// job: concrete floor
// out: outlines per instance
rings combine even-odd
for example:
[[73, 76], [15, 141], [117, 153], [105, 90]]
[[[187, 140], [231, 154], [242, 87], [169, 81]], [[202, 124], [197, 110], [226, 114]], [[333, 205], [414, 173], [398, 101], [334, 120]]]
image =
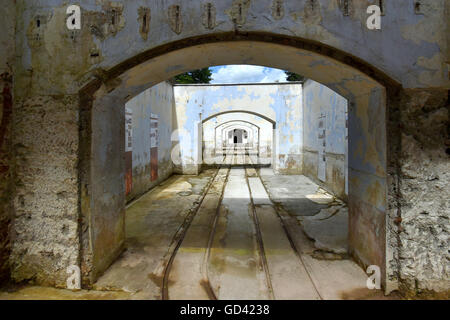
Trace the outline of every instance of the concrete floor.
[[[126, 219], [127, 249], [97, 282], [92, 290], [72, 291], [51, 288], [25, 287], [0, 293], [0, 299], [252, 299], [386, 299], [381, 291], [371, 291], [366, 288], [366, 275], [363, 270], [346, 256], [347, 214], [345, 204], [324, 191], [304, 176], [277, 176], [268, 168], [255, 169], [250, 166], [227, 166], [220, 169], [208, 169], [198, 176], [173, 176], [128, 206]], [[230, 163], [247, 163], [243, 155], [234, 155], [235, 159], [225, 159]]]

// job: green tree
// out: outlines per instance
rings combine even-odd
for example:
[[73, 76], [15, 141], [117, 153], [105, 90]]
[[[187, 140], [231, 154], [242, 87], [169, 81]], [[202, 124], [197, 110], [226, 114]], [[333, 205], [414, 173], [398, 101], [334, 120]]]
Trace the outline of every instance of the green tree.
[[287, 76], [287, 81], [298, 81], [303, 82], [307, 79], [303, 76], [289, 71], [285, 71], [285, 73]]
[[172, 79], [172, 83], [179, 84], [209, 84], [212, 79], [212, 73], [210, 69], [211, 68], [205, 68], [201, 69], [195, 70], [188, 72], [176, 76]]

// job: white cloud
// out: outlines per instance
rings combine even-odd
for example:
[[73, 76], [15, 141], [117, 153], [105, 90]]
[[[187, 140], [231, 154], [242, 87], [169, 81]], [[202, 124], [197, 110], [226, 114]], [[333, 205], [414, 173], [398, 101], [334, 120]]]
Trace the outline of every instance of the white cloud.
[[230, 65], [224, 66], [211, 68], [213, 73], [211, 83], [253, 83], [282, 82], [286, 82], [286, 76], [283, 70], [275, 69], [265, 67], [248, 65]]

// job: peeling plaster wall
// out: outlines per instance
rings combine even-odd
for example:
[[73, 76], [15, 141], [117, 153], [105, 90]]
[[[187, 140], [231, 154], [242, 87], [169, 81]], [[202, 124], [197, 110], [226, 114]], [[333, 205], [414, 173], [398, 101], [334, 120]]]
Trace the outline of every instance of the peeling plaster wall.
[[[29, 77], [35, 84], [31, 90], [36, 93], [45, 88], [61, 93], [79, 87], [74, 83], [53, 81], [60, 67], [70, 67], [67, 72], [71, 79], [77, 79], [78, 83], [87, 83], [98, 67], [106, 70], [150, 48], [177, 40], [200, 35], [231, 32], [270, 32], [313, 40], [339, 49], [361, 59], [385, 72], [408, 88], [427, 87], [438, 87], [449, 83], [447, 66], [448, 60], [448, 46], [446, 33], [448, 22], [445, 7], [449, 5], [446, 0], [421, 0], [421, 13], [415, 13], [413, 1], [385, 1], [385, 15], [382, 19], [382, 31], [372, 31], [365, 28], [368, 4], [373, 1], [351, 1], [349, 14], [345, 15], [337, 0], [316, 0], [312, 10], [306, 1], [289, 0], [277, 1], [280, 10], [274, 10], [275, 0], [211, 0], [210, 21], [205, 20], [207, 8], [202, 1], [190, 0], [179, 1], [171, 0], [102, 1], [90, 0], [81, 3], [84, 16], [82, 30], [74, 35], [63, 27], [65, 22], [67, 1], [63, 0], [40, 1], [36, 0], [17, 0], [21, 12], [19, 36], [23, 77]], [[29, 46], [29, 38], [37, 34], [42, 37], [34, 43], [41, 48], [42, 55], [38, 57], [34, 54], [37, 47]], [[38, 31], [31, 27], [39, 16], [43, 17], [42, 22], [43, 29]], [[53, 61], [55, 68], [46, 71], [44, 60]], [[178, 5], [180, 15], [172, 15], [174, 5]], [[38, 77], [26, 71], [32, 68], [42, 76]], [[111, 23], [113, 9], [116, 15], [115, 26]], [[143, 20], [145, 11], [147, 15], [146, 26], [143, 30]], [[66, 54], [54, 55], [57, 48]], [[20, 90], [29, 91], [24, 85]], [[91, 71], [90, 76], [86, 76], [86, 71]], [[71, 63], [65, 61], [69, 55]], [[286, 62], [285, 69], [290, 69]]]
[[12, 193], [12, 173], [11, 162], [12, 158], [10, 153], [12, 149], [11, 142], [11, 132], [13, 105], [13, 71], [15, 52], [15, 37], [16, 9], [14, 1], [9, 1], [2, 6], [2, 18], [0, 21], [0, 47], [0, 285], [9, 280], [10, 274], [9, 258], [10, 252], [10, 239], [11, 223], [13, 216], [11, 205]]
[[[88, 145], [89, 152], [84, 153], [85, 159], [81, 158], [82, 164], [90, 174], [82, 174], [81, 179], [81, 199], [83, 226], [81, 235], [82, 243], [81, 269], [85, 285], [92, 284], [121, 253], [124, 249], [125, 235], [125, 138], [125, 100], [113, 94], [99, 97], [94, 101], [90, 110], [90, 118], [91, 138], [84, 138], [80, 143]], [[101, 95], [107, 88], [102, 88], [98, 94]]]
[[301, 84], [269, 84], [257, 85], [247, 84], [225, 85], [190, 85], [184, 86], [178, 85], [174, 87], [176, 106], [177, 127], [180, 131], [182, 172], [186, 171], [184, 167], [195, 162], [197, 150], [194, 134], [195, 130], [194, 126], [201, 122], [217, 115], [232, 112], [245, 112], [261, 116], [276, 124], [275, 135], [275, 149], [270, 153], [275, 156], [273, 164], [276, 172], [286, 174], [301, 174], [302, 160], [301, 152], [302, 148], [302, 93]]
[[[347, 142], [346, 124], [347, 100], [328, 88], [314, 81], [308, 80], [303, 84], [304, 109], [303, 162], [303, 174], [309, 177], [329, 191], [343, 199], [347, 199], [347, 194], [345, 186], [347, 177], [346, 174], [346, 160]], [[319, 162], [321, 161], [319, 154], [323, 141], [325, 144], [324, 152], [325, 158], [325, 178], [323, 181], [319, 175]], [[323, 140], [318, 138], [323, 134], [325, 129], [325, 136]], [[318, 126], [322, 120], [323, 127]]]
[[[173, 86], [167, 82], [163, 82], [145, 91], [128, 102], [127, 101], [126, 107], [132, 110], [132, 187], [131, 192], [127, 197], [128, 201], [142, 194], [169, 177], [173, 171], [173, 164], [171, 158], [172, 141], [171, 140], [174, 104]], [[152, 181], [151, 174], [151, 159], [150, 150], [151, 146], [150, 135], [150, 118], [151, 114], [156, 114], [159, 118], [158, 124], [159, 144], [157, 152], [158, 160], [157, 170], [158, 174], [158, 178]]]
[[79, 145], [78, 134], [78, 113], [79, 101], [77, 96], [65, 96], [59, 97], [42, 96], [24, 101], [17, 98], [15, 104], [13, 131], [13, 141], [15, 148], [15, 157], [16, 175], [14, 209], [15, 213], [14, 230], [11, 258], [11, 265], [14, 281], [29, 281], [52, 286], [65, 286], [67, 275], [66, 270], [67, 266], [79, 264], [80, 245], [79, 241], [78, 172], [78, 149]]

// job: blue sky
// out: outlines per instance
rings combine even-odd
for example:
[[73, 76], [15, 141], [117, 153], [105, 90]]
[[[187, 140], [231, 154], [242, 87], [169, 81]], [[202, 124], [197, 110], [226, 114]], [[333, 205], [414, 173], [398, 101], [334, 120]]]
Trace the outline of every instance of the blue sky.
[[276, 69], [259, 66], [243, 65], [228, 65], [226, 66], [211, 67], [212, 75], [212, 79], [211, 83], [253, 83], [276, 82], [286, 82], [286, 76], [283, 70]]

